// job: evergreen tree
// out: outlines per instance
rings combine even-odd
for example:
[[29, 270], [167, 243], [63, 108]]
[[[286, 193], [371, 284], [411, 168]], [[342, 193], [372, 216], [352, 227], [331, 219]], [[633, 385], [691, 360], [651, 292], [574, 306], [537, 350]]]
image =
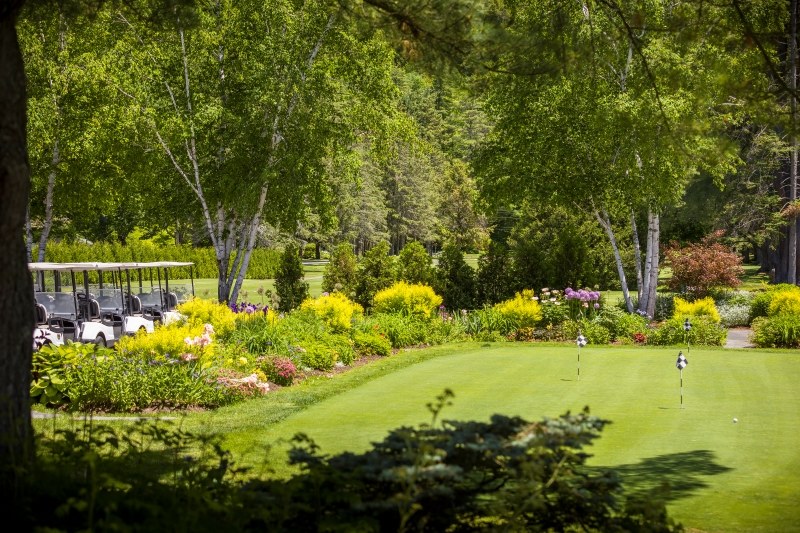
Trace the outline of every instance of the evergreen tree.
[[340, 243], [331, 253], [329, 262], [324, 271], [323, 276], [322, 287], [323, 291], [330, 292], [338, 291], [346, 295], [350, 298], [354, 297], [357, 280], [357, 259], [353, 251], [352, 246], [348, 243]]
[[465, 261], [463, 252], [456, 245], [448, 244], [444, 248], [438, 264], [438, 282], [437, 293], [443, 297], [445, 306], [450, 310], [463, 309], [471, 309], [475, 307], [476, 295], [475, 271]]
[[492, 242], [487, 252], [481, 255], [479, 259], [479, 266], [476, 277], [477, 285], [477, 303], [484, 304], [494, 304], [513, 297], [514, 293], [520, 289], [518, 279], [515, 275], [513, 265], [513, 260], [507, 247], [501, 244]]
[[298, 307], [309, 295], [309, 291], [308, 284], [303, 281], [303, 269], [298, 249], [296, 245], [291, 244], [286, 246], [282, 255], [280, 265], [275, 280], [275, 286], [276, 292], [279, 298], [278, 309], [282, 312], [288, 312]]
[[431, 257], [422, 245], [418, 241], [414, 241], [407, 244], [402, 250], [399, 255], [398, 275], [399, 279], [412, 283], [423, 284], [431, 286], [434, 282], [436, 274]]
[[389, 243], [383, 240], [365, 254], [359, 266], [355, 300], [365, 308], [371, 307], [374, 296], [378, 291], [392, 285], [396, 279], [396, 268], [394, 258], [389, 255]]

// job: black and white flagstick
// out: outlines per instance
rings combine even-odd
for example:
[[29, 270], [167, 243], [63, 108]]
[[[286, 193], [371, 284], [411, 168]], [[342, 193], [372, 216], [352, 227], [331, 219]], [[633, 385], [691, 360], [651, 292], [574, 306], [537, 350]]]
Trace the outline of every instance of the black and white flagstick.
[[678, 358], [676, 362], [676, 366], [680, 372], [680, 405], [683, 409], [683, 383], [682, 372], [684, 368], [688, 365], [688, 359], [684, 356], [682, 352], [679, 352]]
[[588, 342], [586, 338], [579, 332], [576, 342], [578, 348], [577, 369], [577, 380], [580, 381], [580, 356], [581, 348], [585, 346]]
[[685, 340], [687, 348], [687, 357], [689, 354], [689, 333], [691, 330], [692, 326], [688, 317], [687, 317], [684, 322], [683, 326], [685, 334]]

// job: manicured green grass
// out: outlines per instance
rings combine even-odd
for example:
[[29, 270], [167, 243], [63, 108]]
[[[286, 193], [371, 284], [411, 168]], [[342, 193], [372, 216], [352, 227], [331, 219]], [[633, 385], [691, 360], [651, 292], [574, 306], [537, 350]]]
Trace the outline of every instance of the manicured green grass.
[[[519, 415], [532, 420], [590, 406], [594, 414], [614, 421], [591, 451], [594, 455], [590, 465], [620, 468], [631, 490], [643, 490], [666, 479], [672, 486], [669, 508], [671, 515], [686, 526], [704, 531], [800, 531], [800, 509], [796, 504], [800, 490], [798, 441], [800, 396], [800, 357], [794, 352], [710, 349], [691, 349], [689, 366], [684, 372], [684, 404], [680, 407], [679, 372], [674, 366], [678, 348], [586, 347], [581, 356], [581, 380], [577, 380], [577, 350], [571, 346], [516, 344], [479, 345], [474, 343], [431, 350], [405, 352], [343, 375], [280, 391], [263, 399], [209, 413], [189, 416], [183, 423], [190, 429], [204, 428], [225, 435], [226, 444], [240, 461], [255, 467], [271, 457], [278, 472], [286, 472], [281, 464], [287, 440], [299, 431], [309, 434], [325, 452], [362, 451], [392, 428], [429, 421], [425, 406], [447, 387], [455, 391], [455, 403], [444, 411], [444, 419], [486, 419], [493, 413]], [[273, 452], [265, 455], [262, 448], [274, 444]]]
[[[268, 290], [274, 290], [274, 279], [268, 279], [262, 280], [254, 279], [245, 279], [243, 282], [239, 300], [241, 302], [264, 303], [269, 303], [265, 295], [259, 293], [259, 288], [263, 294]], [[309, 292], [312, 297], [318, 297], [322, 292], [321, 286], [324, 269], [324, 265], [304, 265], [305, 280], [309, 285]], [[217, 297], [217, 280], [209, 278], [194, 279], [195, 294], [197, 297], [210, 299]], [[188, 288], [190, 285], [190, 280], [175, 280], [170, 283], [181, 284], [185, 284]]]

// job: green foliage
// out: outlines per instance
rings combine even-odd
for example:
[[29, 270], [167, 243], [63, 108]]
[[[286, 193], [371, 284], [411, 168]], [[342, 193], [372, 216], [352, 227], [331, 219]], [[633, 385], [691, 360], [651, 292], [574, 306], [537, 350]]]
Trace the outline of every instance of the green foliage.
[[484, 307], [486, 308], [468, 312], [464, 311], [456, 315], [454, 319], [460, 322], [466, 334], [480, 341], [486, 341], [501, 340], [513, 333], [517, 328], [516, 323], [509, 317], [500, 312], [494, 307]]
[[326, 456], [306, 435], [296, 435], [289, 459], [299, 470], [289, 478], [250, 476], [246, 484], [219, 439], [198, 436], [165, 422], [143, 422], [120, 429], [93, 424], [40, 439], [36, 467], [26, 475], [25, 498], [14, 502], [19, 527], [26, 530], [230, 531], [234, 532], [267, 529], [278, 531], [318, 531], [334, 525], [342, 531], [462, 531], [486, 528], [508, 531], [569, 531], [587, 528], [592, 531], [644, 531], [663, 533], [679, 529], [668, 518], [659, 491], [628, 498], [620, 476], [611, 470], [588, 468], [586, 448], [598, 438], [608, 422], [584, 412], [535, 422], [496, 414], [487, 421], [439, 421], [442, 411], [454, 395], [447, 390], [429, 405], [431, 423], [395, 429], [365, 452]]
[[666, 260], [672, 271], [672, 276], [669, 282], [669, 287], [672, 291], [689, 293], [694, 298], [707, 296], [713, 289], [722, 288], [735, 288], [741, 283], [740, 278], [743, 274], [740, 255], [719, 243], [705, 241], [701, 243], [690, 244], [684, 247], [672, 246], [665, 251]]
[[708, 316], [703, 315], [694, 317], [691, 321], [692, 328], [688, 334], [684, 331], [684, 317], [676, 316], [659, 325], [656, 329], [647, 335], [647, 345], [685, 345], [687, 340], [692, 345], [724, 346], [727, 336], [727, 329]]
[[475, 277], [475, 271], [465, 262], [463, 252], [454, 245], [448, 244], [444, 248], [441, 254], [437, 268], [437, 277], [436, 292], [442, 296], [447, 310], [474, 309], [477, 292]]
[[356, 287], [356, 301], [366, 309], [372, 307], [375, 294], [379, 291], [392, 285], [396, 279], [396, 268], [394, 259], [389, 254], [389, 243], [382, 241], [365, 253], [359, 264], [358, 273], [358, 279]]
[[405, 245], [398, 255], [398, 279], [410, 283], [408, 284], [431, 285], [435, 282], [436, 272], [434, 268], [432, 259], [423, 245], [416, 241], [412, 241]]
[[71, 367], [77, 366], [85, 360], [99, 357], [102, 359], [114, 356], [114, 350], [97, 346], [93, 344], [85, 344], [68, 342], [62, 346], [46, 345], [33, 353], [32, 370], [32, 379], [30, 393], [32, 402], [55, 407], [68, 404], [70, 400], [70, 391], [65, 375]]
[[[90, 244], [77, 242], [73, 243], [52, 241], [48, 243], [46, 251], [46, 262], [131, 262], [186, 261], [194, 263], [191, 274], [188, 267], [177, 267], [170, 270], [170, 279], [207, 278], [218, 278], [218, 271], [215, 253], [212, 247], [192, 247], [188, 245], [164, 245], [146, 241], [137, 241], [133, 240], [126, 244], [100, 242]], [[251, 255], [246, 279], [271, 279], [275, 277], [280, 263], [280, 251], [266, 248], [256, 248]], [[90, 273], [90, 282], [96, 282], [97, 273]], [[138, 272], [131, 271], [132, 278], [138, 280]]]
[[[533, 531], [587, 529], [598, 531], [672, 531], [663, 503], [652, 497], [626, 500], [620, 478], [611, 471], [591, 471], [584, 465], [588, 455], [583, 451], [599, 434], [607, 422], [585, 412], [532, 423], [520, 418], [493, 415], [488, 423], [448, 421], [438, 426], [436, 419], [453, 394], [447, 391], [430, 407], [434, 422], [415, 428], [399, 428], [362, 455], [348, 453], [326, 458], [306, 436], [298, 436], [290, 457], [302, 472], [289, 484], [270, 480], [251, 485], [244, 509], [289, 486], [294, 489], [280, 513], [264, 515], [264, 522], [288, 530], [306, 530], [322, 528], [321, 515], [339, 526], [368, 531], [467, 531], [486, 527], [503, 531]], [[326, 488], [323, 511], [313, 489], [322, 482]]]
[[442, 298], [436, 294], [431, 287], [420, 284], [409, 284], [404, 281], [400, 281], [385, 289], [378, 291], [374, 297], [374, 312], [379, 313], [398, 313], [423, 317], [433, 317], [442, 302]]
[[[656, 300], [655, 313], [652, 319], [657, 320], [665, 320], [673, 316], [674, 312], [674, 303], [675, 295], [672, 293], [666, 293], [658, 292], [656, 295]], [[632, 300], [634, 308], [638, 308], [638, 298], [636, 295], [632, 295]], [[625, 306], [624, 302], [620, 302], [620, 307], [625, 310]]]
[[590, 344], [607, 344], [612, 340], [612, 336], [609, 330], [603, 325], [597, 321], [585, 318], [581, 318], [577, 320], [570, 319], [566, 321], [561, 325], [557, 334], [561, 337], [561, 340], [575, 342], [578, 336], [582, 334]]
[[646, 333], [648, 326], [647, 320], [643, 317], [637, 314], [632, 314], [612, 306], [604, 306], [593, 321], [608, 330], [611, 341], [622, 340], [633, 340], [635, 333]]
[[200, 358], [207, 352], [202, 345], [190, 345], [185, 342], [187, 338], [191, 339], [200, 336], [204, 333], [204, 326], [188, 324], [170, 324], [165, 326], [156, 327], [152, 333], [140, 332], [133, 336], [123, 336], [115, 346], [116, 351], [126, 357], [163, 361], [168, 358], [177, 359], [183, 354], [190, 353]]
[[300, 308], [303, 310], [309, 310], [314, 312], [318, 317], [324, 321], [333, 332], [342, 332], [348, 330], [352, 327], [352, 323], [362, 315], [363, 309], [360, 305], [350, 300], [341, 292], [335, 292], [330, 294], [325, 294], [315, 299], [308, 299], [304, 301]]
[[692, 317], [707, 316], [714, 322], [720, 323], [721, 318], [713, 298], [707, 297], [690, 302], [678, 297], [674, 297], [674, 317], [680, 318], [684, 320], [688, 317]]
[[505, 246], [492, 242], [486, 253], [480, 255], [478, 262], [478, 268], [476, 276], [477, 294], [477, 302], [481, 304], [487, 304], [491, 305], [513, 297], [514, 293], [521, 288], [519, 280], [514, 271], [512, 258]]
[[341, 292], [349, 298], [354, 297], [357, 280], [357, 259], [350, 244], [345, 242], [336, 246], [330, 255], [329, 262], [324, 269], [322, 285], [322, 290], [326, 292], [332, 292], [337, 291]]
[[765, 290], [756, 294], [752, 301], [751, 308], [751, 320], [757, 317], [768, 316], [772, 300], [777, 295], [786, 292], [800, 294], [800, 287], [792, 284], [778, 284], [770, 286]]
[[756, 317], [752, 322], [752, 340], [755, 345], [759, 347], [772, 348], [796, 348], [800, 347], [800, 315], [796, 314], [788, 314], [782, 313], [773, 316], [765, 317]]
[[800, 291], [779, 291], [774, 294], [769, 305], [768, 316], [772, 317], [778, 315], [796, 315], [800, 316]]
[[229, 307], [224, 304], [210, 300], [195, 298], [179, 305], [177, 310], [186, 317], [187, 323], [194, 326], [203, 326], [210, 323], [215, 334], [223, 338], [229, 334], [234, 329], [236, 322], [236, 315]]
[[390, 355], [392, 347], [391, 342], [383, 335], [373, 329], [363, 331], [354, 331], [352, 336], [355, 350], [359, 356], [386, 356]]
[[69, 408], [78, 411], [105, 411], [124, 412], [137, 411], [147, 408], [183, 408], [193, 406], [213, 408], [240, 400], [241, 396], [237, 391], [218, 385], [214, 372], [201, 369], [199, 362], [183, 362], [177, 359], [168, 359], [164, 361], [148, 361], [138, 358], [115, 357], [102, 359], [92, 358], [70, 368], [66, 374], [65, 379], [70, 400]]
[[536, 326], [541, 320], [543, 315], [540, 304], [535, 300], [533, 290], [526, 289], [521, 292], [517, 293], [513, 299], [507, 300], [494, 306], [495, 311], [511, 324], [513, 324], [513, 329], [532, 328]]
[[571, 206], [561, 207], [551, 204], [537, 205], [525, 210], [513, 229], [508, 243], [514, 266], [513, 271], [522, 287], [569, 287], [596, 286], [612, 287], [618, 282], [612, 252], [606, 241], [607, 237], [594, 219]]
[[298, 254], [298, 250], [295, 245], [291, 244], [285, 247], [281, 257], [281, 263], [275, 277], [275, 286], [276, 292], [279, 298], [278, 309], [283, 312], [288, 312], [300, 306], [303, 301], [308, 298], [308, 284], [303, 281], [304, 272], [303, 274], [302, 262]]

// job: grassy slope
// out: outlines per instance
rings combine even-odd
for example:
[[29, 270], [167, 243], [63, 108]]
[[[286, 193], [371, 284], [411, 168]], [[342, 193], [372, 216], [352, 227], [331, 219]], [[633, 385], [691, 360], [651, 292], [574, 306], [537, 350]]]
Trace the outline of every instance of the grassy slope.
[[[648, 487], [656, 476], [669, 480], [673, 488], [669, 512], [686, 526], [706, 531], [775, 531], [800, 530], [800, 511], [795, 502], [800, 491], [798, 441], [800, 396], [796, 383], [800, 382], [800, 359], [792, 353], [693, 349], [684, 376], [684, 409], [679, 404], [679, 374], [674, 366], [677, 350], [609, 347], [590, 347], [583, 350], [581, 381], [576, 381], [576, 351], [574, 347], [506, 344], [482, 346], [472, 344], [422, 352], [407, 352], [380, 363], [392, 365], [403, 359], [421, 362], [381, 376], [380, 368], [359, 369], [334, 379], [322, 379], [320, 396], [331, 395], [319, 403], [306, 392], [288, 389], [274, 397], [186, 419], [187, 426], [209, 428], [226, 435], [226, 443], [240, 459], [254, 465], [264, 461], [263, 447], [289, 438], [298, 431], [310, 434], [326, 453], [363, 450], [393, 427], [428, 421], [425, 405], [447, 386], [456, 392], [455, 404], [444, 412], [445, 419], [486, 419], [491, 413], [517, 414], [533, 420], [590, 405], [593, 413], [614, 421], [593, 449], [592, 465], [620, 467], [634, 490]], [[280, 462], [286, 444], [277, 444], [269, 456]], [[278, 426], [270, 421], [291, 414]]]

